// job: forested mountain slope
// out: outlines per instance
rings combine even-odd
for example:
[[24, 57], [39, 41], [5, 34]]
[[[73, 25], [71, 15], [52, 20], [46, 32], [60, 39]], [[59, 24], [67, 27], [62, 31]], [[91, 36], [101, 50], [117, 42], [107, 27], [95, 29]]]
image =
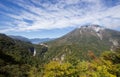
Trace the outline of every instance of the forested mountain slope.
[[61, 58], [63, 56], [67, 58], [68, 57], [77, 57], [79, 59], [90, 59], [87, 56], [87, 55], [90, 51], [94, 52], [97, 56], [104, 51], [112, 50], [116, 49], [116, 48], [120, 43], [120, 32], [118, 31], [113, 30], [102, 27], [98, 25], [86, 25], [84, 26], [83, 26], [79, 28], [77, 28], [71, 32], [65, 35], [64, 36], [52, 41], [48, 42], [47, 43], [49, 47], [49, 52], [46, 54], [49, 56], [52, 56], [52, 58], [50, 57], [51, 59], [54, 58]]

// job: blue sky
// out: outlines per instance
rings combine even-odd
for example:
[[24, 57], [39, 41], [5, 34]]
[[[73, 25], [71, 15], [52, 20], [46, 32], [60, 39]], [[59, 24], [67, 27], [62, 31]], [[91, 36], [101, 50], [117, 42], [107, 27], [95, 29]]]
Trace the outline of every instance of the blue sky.
[[30, 38], [53, 38], [62, 36], [67, 33], [74, 29], [74, 28], [79, 27], [85, 24], [97, 24], [103, 26], [107, 28], [118, 30], [120, 31], [120, 0], [0, 0], [0, 33], [4, 33], [10, 35], [17, 35], [24, 36]]

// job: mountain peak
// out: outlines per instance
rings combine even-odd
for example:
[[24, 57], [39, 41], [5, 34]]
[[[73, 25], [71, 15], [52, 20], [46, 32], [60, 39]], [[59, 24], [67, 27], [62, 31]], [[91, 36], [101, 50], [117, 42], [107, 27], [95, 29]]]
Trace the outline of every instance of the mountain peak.
[[100, 25], [94, 24], [87, 24], [89, 25], [84, 25], [80, 27], [86, 28], [91, 27], [102, 27]]
[[[66, 57], [70, 56], [74, 54], [76, 58], [77, 57], [83, 59], [83, 57], [86, 58], [85, 54], [89, 52], [90, 51], [94, 51], [92, 52], [96, 54], [94, 55], [100, 55], [98, 54], [104, 51], [107, 51], [116, 49], [120, 44], [120, 32], [109, 29], [107, 29], [101, 26], [97, 25], [83, 25], [85, 26], [81, 26], [81, 28], [77, 28], [69, 33], [65, 35], [64, 36], [52, 41], [47, 43], [49, 47], [49, 48], [53, 49], [49, 52], [52, 54], [53, 53], [57, 54], [53, 56], [60, 58], [58, 57], [62, 58], [60, 57], [65, 54]], [[87, 59], [89, 59], [88, 57]]]
[[80, 30], [81, 29], [89, 30], [87, 29], [91, 30], [95, 30], [93, 31], [98, 32], [101, 30], [104, 30], [104, 27], [98, 25], [92, 24], [91, 25], [87, 25], [81, 26]]

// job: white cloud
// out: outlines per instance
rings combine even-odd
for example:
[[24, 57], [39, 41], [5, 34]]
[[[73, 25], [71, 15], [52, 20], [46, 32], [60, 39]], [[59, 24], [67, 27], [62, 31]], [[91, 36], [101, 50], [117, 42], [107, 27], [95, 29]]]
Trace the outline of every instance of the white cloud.
[[116, 19], [104, 18], [105, 19], [102, 19], [101, 23], [102, 21], [103, 25], [107, 25], [105, 27], [113, 29], [117, 28], [115, 29], [120, 28], [120, 23], [119, 25], [120, 21], [120, 20]]
[[[49, 3], [41, 3], [37, 1], [39, 0], [32, 0], [32, 1], [34, 4], [31, 3], [24, 0], [16, 0], [18, 1], [13, 1], [13, 3], [18, 5], [27, 10], [20, 9], [21, 12], [18, 13], [19, 12], [13, 10], [13, 12], [15, 12], [19, 14], [17, 15], [9, 13], [6, 13], [4, 14], [10, 17], [15, 19], [12, 23], [11, 21], [11, 25], [16, 25], [16, 26], [15, 29], [7, 28], [9, 29], [1, 30], [4, 31], [17, 31], [15, 30], [16, 28], [18, 32], [19, 31], [28, 31], [33, 30], [48, 29], [63, 28], [72, 26], [81, 25], [87, 23], [97, 24], [100, 25], [110, 28], [120, 28], [119, 21], [120, 23], [120, 5], [117, 5], [113, 7], [108, 7], [102, 4], [101, 0], [67, 0], [63, 0], [59, 1], [55, 4]], [[24, 20], [28, 20], [32, 21], [32, 23], [24, 21]], [[84, 6], [82, 2], [86, 2], [87, 4], [85, 5]], [[40, 6], [42, 7], [38, 7], [34, 5], [35, 4]], [[67, 7], [69, 8], [65, 8], [65, 6]], [[81, 6], [80, 7], [80, 8], [77, 7]], [[84, 7], [87, 6], [89, 7]], [[73, 4], [75, 5], [72, 5]], [[115, 19], [116, 18], [118, 19]]]

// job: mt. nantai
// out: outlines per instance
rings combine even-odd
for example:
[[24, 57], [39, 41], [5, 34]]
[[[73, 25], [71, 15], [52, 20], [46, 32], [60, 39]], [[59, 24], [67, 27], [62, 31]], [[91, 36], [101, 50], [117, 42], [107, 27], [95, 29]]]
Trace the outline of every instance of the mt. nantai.
[[96, 55], [98, 56], [101, 52], [106, 51], [113, 50], [118, 46], [120, 45], [120, 32], [118, 31], [113, 30], [102, 27], [98, 25], [86, 25], [84, 26], [80, 27], [82, 28], [77, 28], [71, 32], [67, 34], [62, 37], [55, 40], [51, 41], [47, 43], [49, 47], [49, 51], [51, 52], [47, 52], [48, 56], [50, 56], [51, 54], [52, 58], [50, 59], [55, 58], [62, 58], [65, 57], [63, 58], [73, 57], [71, 56], [83, 59], [88, 59], [88, 55], [87, 54], [91, 51]]

